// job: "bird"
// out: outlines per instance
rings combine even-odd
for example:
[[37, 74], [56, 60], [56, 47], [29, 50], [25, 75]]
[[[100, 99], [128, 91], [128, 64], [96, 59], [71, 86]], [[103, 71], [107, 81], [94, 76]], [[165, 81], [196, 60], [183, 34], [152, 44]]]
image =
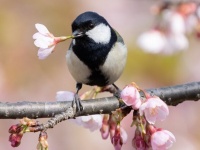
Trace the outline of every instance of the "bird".
[[104, 87], [108, 85], [113, 85], [118, 91], [118, 87], [114, 83], [121, 75], [125, 67], [127, 56], [127, 49], [123, 40], [119, 33], [113, 28], [110, 25], [104, 17], [95, 12], [88, 11], [81, 14], [73, 21], [71, 25], [72, 29], [72, 35], [73, 37], [70, 45], [66, 55], [67, 64], [69, 71], [76, 82], [76, 91], [72, 105], [76, 104], [77, 108], [77, 111], [82, 111], [83, 107], [78, 96], [78, 92], [82, 87], [83, 84], [91, 86], [95, 86]]

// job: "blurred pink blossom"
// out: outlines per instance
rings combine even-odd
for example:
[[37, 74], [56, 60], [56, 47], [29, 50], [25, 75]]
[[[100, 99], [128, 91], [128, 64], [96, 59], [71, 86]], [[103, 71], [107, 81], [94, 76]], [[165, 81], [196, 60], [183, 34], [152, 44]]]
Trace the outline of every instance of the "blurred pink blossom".
[[158, 30], [157, 29], [153, 29], [153, 30], [148, 31], [141, 34], [138, 39], [137, 44], [138, 42], [139, 47], [141, 47], [145, 52], [152, 53], [156, 54], [161, 52], [165, 47], [167, 43], [167, 40], [164, 34]]
[[174, 135], [170, 132], [166, 130], [159, 130], [161, 131], [157, 131], [152, 134], [151, 139], [151, 145], [153, 150], [164, 150], [169, 149], [176, 140]]
[[146, 52], [156, 54], [160, 53], [165, 54], [171, 54], [188, 49], [189, 45], [189, 42], [187, 37], [188, 33], [192, 33], [196, 30], [198, 23], [198, 15], [199, 9], [194, 2], [187, 2], [185, 3], [180, 3], [179, 5], [173, 6], [168, 4], [164, 7], [161, 5], [154, 14], [157, 15], [156, 23], [153, 28], [146, 32], [142, 33], [139, 37], [137, 42], [140, 48], [144, 50]]
[[[89, 129], [91, 130], [89, 131], [93, 131], [101, 128], [102, 124], [102, 116], [100, 115], [91, 115], [89, 116], [84, 116], [76, 117], [76, 119], [72, 121], [76, 123], [77, 123], [77, 124]], [[56, 94], [56, 100], [59, 101], [72, 101], [74, 97], [74, 93], [69, 91], [58, 91]]]
[[102, 116], [100, 115], [88, 115], [90, 116], [86, 116], [76, 117], [77, 118], [73, 121], [79, 125], [81, 125], [86, 128], [90, 130], [90, 131], [94, 131], [100, 129], [102, 125]]
[[133, 109], [137, 109], [139, 108], [141, 104], [140, 93], [139, 93], [137, 88], [132, 85], [129, 85], [127, 86], [123, 89], [121, 93], [121, 97], [124, 103], [128, 106], [132, 106]]
[[200, 6], [198, 6], [197, 9], [197, 15], [199, 19], [200, 17]]
[[147, 101], [142, 104], [139, 109], [140, 116], [145, 115], [146, 120], [151, 124], [154, 124], [156, 120], [161, 120], [161, 121], [165, 119], [169, 113], [169, 110], [167, 105], [158, 97], [152, 97], [148, 99], [147, 100]]
[[75, 93], [68, 91], [58, 91], [56, 94], [56, 100], [59, 101], [72, 101], [74, 98]]
[[185, 21], [183, 16], [180, 13], [171, 11], [172, 10], [167, 10], [169, 11], [164, 11], [163, 14], [163, 22], [164, 22], [166, 27], [169, 29], [166, 29], [170, 31], [167, 31], [173, 34], [184, 34], [186, 31]]

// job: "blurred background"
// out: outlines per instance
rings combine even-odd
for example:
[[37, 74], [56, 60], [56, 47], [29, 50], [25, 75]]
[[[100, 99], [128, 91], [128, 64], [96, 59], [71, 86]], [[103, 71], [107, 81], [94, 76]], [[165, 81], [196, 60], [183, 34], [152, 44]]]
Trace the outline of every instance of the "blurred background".
[[[107, 20], [123, 37], [128, 49], [128, 59], [126, 67], [123, 74], [116, 84], [121, 88], [134, 81], [143, 89], [173, 85], [186, 83], [200, 80], [200, 62], [199, 39], [192, 36], [189, 39], [189, 49], [173, 55], [156, 55], [143, 52], [137, 45], [136, 40], [141, 33], [150, 29], [154, 23], [154, 17], [150, 12], [151, 7], [159, 1], [151, 0], [130, 0], [122, 1], [118, 0], [112, 1], [75, 0], [71, 1], [59, 0], [50, 0], [32, 1], [20, 0], [12, 1], [0, 0], [0, 75], [0, 102], [6, 102], [29, 101], [55, 101], [56, 92], [62, 90], [75, 91], [75, 82], [67, 68], [65, 57], [66, 52], [69, 46], [70, 40], [62, 43], [56, 46], [56, 51], [45, 60], [39, 60], [37, 57], [37, 49], [33, 43], [32, 35], [36, 32], [35, 23], [39, 23], [44, 24], [54, 36], [71, 35], [71, 22], [81, 13], [87, 11], [94, 11], [104, 16]], [[193, 150], [200, 149], [200, 131], [199, 126], [200, 120], [198, 116], [200, 112], [200, 102], [195, 102], [185, 102], [175, 107], [170, 107], [170, 116], [163, 122], [158, 122], [156, 126], [169, 130], [175, 135], [177, 141], [171, 149], [175, 150], [180, 149]], [[48, 139], [50, 150], [58, 149], [65, 150], [85, 149], [89, 150], [114, 149], [109, 139], [105, 140], [102, 139], [99, 131], [92, 132], [77, 125], [70, 121], [66, 121], [59, 124], [53, 129], [48, 130]], [[0, 120], [0, 146], [2, 150], [10, 150], [15, 149], [10, 146], [8, 129], [13, 124], [17, 124], [19, 120]], [[14, 150], [35, 150], [38, 140], [38, 133], [26, 133], [23, 138], [21, 145]], [[134, 135], [135, 128], [130, 128], [131, 120], [131, 114], [121, 122], [128, 134], [129, 138], [127, 144], [123, 145], [123, 150], [133, 149], [131, 142]], [[81, 93], [92, 88], [85, 85]], [[40, 121], [45, 123], [46, 119], [40, 119]]]

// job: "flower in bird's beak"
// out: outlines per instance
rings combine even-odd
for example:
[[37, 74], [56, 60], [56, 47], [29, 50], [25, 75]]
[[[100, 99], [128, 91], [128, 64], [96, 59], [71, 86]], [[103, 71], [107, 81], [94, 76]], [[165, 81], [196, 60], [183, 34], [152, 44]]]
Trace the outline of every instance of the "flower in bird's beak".
[[35, 24], [35, 26], [38, 31], [38, 32], [33, 35], [33, 39], [35, 39], [34, 43], [35, 45], [35, 46], [39, 47], [38, 54], [39, 59], [44, 59], [51, 54], [54, 50], [56, 44], [60, 42], [64, 41], [70, 38], [72, 38], [71, 36], [67, 36], [55, 37], [52, 33], [51, 34], [48, 30], [44, 25], [40, 24], [36, 23], [38, 24]]

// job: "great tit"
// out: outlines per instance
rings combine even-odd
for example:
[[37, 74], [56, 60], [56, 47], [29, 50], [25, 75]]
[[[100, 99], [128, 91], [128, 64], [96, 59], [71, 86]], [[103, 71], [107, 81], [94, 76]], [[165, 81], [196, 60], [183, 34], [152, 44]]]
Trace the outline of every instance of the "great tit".
[[94, 12], [89, 11], [81, 14], [73, 21], [72, 26], [72, 30], [73, 38], [68, 51], [66, 55], [67, 65], [70, 72], [73, 77], [77, 82], [76, 87], [77, 90], [74, 99], [73, 104], [76, 103], [77, 109], [79, 112], [83, 109], [79, 98], [78, 97], [78, 91], [82, 88], [82, 84], [84, 84], [92, 86], [96, 85], [97, 86], [103, 87], [111, 84], [117, 88], [117, 87], [114, 83], [121, 75], [126, 63], [127, 53], [127, 49], [122, 38], [117, 31], [112, 28], [106, 20], [105, 18]]

